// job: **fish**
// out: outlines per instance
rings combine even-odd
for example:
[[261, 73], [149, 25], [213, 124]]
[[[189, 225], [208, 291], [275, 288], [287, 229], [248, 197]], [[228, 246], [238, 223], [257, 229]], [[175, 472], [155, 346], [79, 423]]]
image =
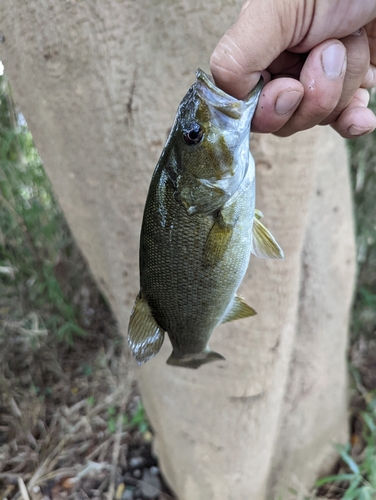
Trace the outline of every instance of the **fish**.
[[264, 258], [283, 259], [283, 252], [273, 236], [261, 222], [262, 213], [255, 209], [255, 163], [250, 151], [250, 126], [263, 85], [262, 78], [245, 100], [238, 100], [219, 89], [209, 75], [198, 68], [195, 82], [190, 88], [179, 105], [173, 125], [152, 177], [145, 205], [141, 230], [139, 255], [140, 287], [130, 318], [128, 332], [128, 343], [133, 356], [140, 365], [159, 353], [166, 331], [172, 344], [172, 353], [167, 361], [168, 365], [195, 369], [206, 363], [225, 359], [223, 355], [210, 349], [208, 343], [213, 331], [219, 324], [255, 315], [256, 311], [236, 292], [246, 272], [251, 253]]

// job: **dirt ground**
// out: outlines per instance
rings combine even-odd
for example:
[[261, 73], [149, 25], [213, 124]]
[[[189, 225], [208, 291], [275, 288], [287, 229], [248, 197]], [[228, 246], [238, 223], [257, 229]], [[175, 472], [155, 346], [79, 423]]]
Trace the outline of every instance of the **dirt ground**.
[[[122, 379], [124, 341], [117, 330], [116, 323], [86, 270], [83, 270], [81, 287], [75, 295], [75, 300], [82, 313], [81, 321], [87, 333], [85, 337], [75, 336], [71, 346], [66, 342], [58, 342], [44, 327], [43, 321], [36, 311], [29, 313], [21, 319], [13, 319], [21, 316], [17, 294], [5, 293], [0, 296], [0, 337], [0, 498], [11, 500], [107, 499], [130, 500], [153, 499], [166, 500], [175, 498], [163, 482], [156, 459], [152, 452], [152, 431], [145, 415], [136, 386], [126, 387]], [[56, 276], [61, 272], [61, 262], [56, 268]]]
[[[164, 483], [159, 471], [156, 458], [152, 452], [152, 432], [145, 416], [136, 387], [132, 387], [130, 399], [124, 399], [128, 389], [121, 380], [123, 344], [113, 320], [102, 301], [97, 306], [96, 321], [86, 338], [77, 338], [73, 347], [58, 345], [39, 327], [34, 317], [34, 330], [27, 329], [22, 322], [4, 322], [1, 336], [0, 407], [0, 499], [40, 500], [114, 498], [121, 500], [152, 499], [167, 500], [175, 498]], [[364, 446], [360, 411], [365, 409], [367, 391], [376, 388], [376, 344], [360, 341], [352, 349], [350, 355], [362, 378], [352, 390], [351, 422], [352, 434], [351, 439], [357, 455], [361, 455]], [[341, 498], [345, 490], [339, 485], [321, 487], [320, 495], [329, 498]], [[345, 465], [339, 462], [334, 474], [345, 470]]]
[[[59, 342], [44, 326], [43, 320], [37, 312], [22, 313], [17, 291], [3, 288], [0, 297], [0, 499], [5, 500], [68, 500], [101, 499], [132, 500], [172, 500], [176, 498], [163, 481], [152, 448], [153, 433], [144, 411], [136, 386], [126, 387], [124, 381], [124, 338], [119, 334], [114, 318], [92, 279], [79, 253], [73, 255], [75, 263], [75, 274], [80, 269], [80, 285], [71, 297], [76, 307], [81, 312], [80, 321], [87, 333], [86, 337], [74, 336], [72, 342]], [[355, 380], [351, 377], [351, 408], [350, 412], [352, 455], [355, 460], [362, 457], [365, 447], [362, 412], [369, 401], [370, 391], [376, 390], [376, 341], [362, 338], [354, 342], [349, 352], [349, 358], [358, 375]], [[310, 498], [342, 498], [348, 483], [324, 486]], [[61, 285], [65, 287], [64, 278], [69, 274], [67, 258], [56, 263], [55, 274]], [[339, 461], [333, 473], [347, 472], [348, 468], [344, 462]], [[294, 500], [304, 500], [293, 496]]]

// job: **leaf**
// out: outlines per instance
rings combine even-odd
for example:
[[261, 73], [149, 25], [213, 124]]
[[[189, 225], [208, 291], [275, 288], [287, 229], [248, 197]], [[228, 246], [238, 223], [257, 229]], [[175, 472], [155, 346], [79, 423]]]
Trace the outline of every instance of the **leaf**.
[[352, 500], [358, 498], [359, 489], [358, 488], [359, 485], [363, 479], [360, 475], [356, 476], [345, 493], [343, 497], [343, 500]]
[[376, 429], [376, 425], [374, 421], [374, 420], [369, 413], [365, 412], [361, 412], [361, 414], [365, 422], [369, 429], [372, 433], [375, 433]]
[[109, 407], [107, 411], [109, 416], [114, 416], [116, 415], [117, 411], [116, 407], [112, 406], [110, 407]]
[[139, 432], [142, 434], [144, 434], [148, 429], [148, 425], [146, 421], [143, 421], [139, 423], [138, 428]]
[[365, 486], [361, 488], [359, 496], [359, 500], [373, 500], [375, 499], [376, 491], [375, 489], [369, 486]]
[[372, 411], [376, 411], [376, 397], [373, 397], [369, 403], [369, 410]]
[[148, 431], [149, 427], [144, 408], [141, 402], [132, 417], [130, 424], [133, 427], [137, 427], [140, 433], [143, 434]]
[[75, 324], [70, 322], [66, 322], [57, 330], [56, 334], [59, 341], [62, 342], [64, 341], [68, 343], [69, 346], [73, 347], [74, 343], [73, 338], [73, 334], [77, 335], [81, 337], [85, 337], [87, 334], [87, 332]]
[[342, 459], [355, 474], [359, 474], [359, 468], [358, 466], [349, 454], [348, 452], [350, 451], [351, 447], [349, 443], [346, 443], [348, 444], [342, 446], [338, 445], [334, 446], [340, 454], [340, 455]]
[[361, 384], [361, 379], [360, 375], [358, 371], [352, 363], [349, 363], [349, 368], [350, 372], [353, 377], [355, 382], [357, 385]]
[[340, 474], [336, 475], [333, 475], [322, 478], [316, 481], [315, 484], [316, 487], [319, 487], [325, 484], [327, 484], [333, 482], [349, 481], [353, 480], [356, 476], [355, 474]]
[[116, 422], [115, 418], [110, 418], [110, 419], [108, 423], [108, 428], [109, 432], [113, 434], [116, 430]]
[[376, 295], [371, 292], [364, 287], [361, 287], [359, 291], [359, 292], [361, 296], [364, 300], [365, 304], [369, 306], [376, 306]]
[[376, 495], [376, 451], [374, 448], [373, 450], [373, 456], [371, 460], [370, 461], [370, 471], [368, 475], [368, 481], [375, 492]]
[[88, 376], [92, 375], [93, 371], [93, 367], [90, 365], [86, 363], [84, 363], [82, 369], [83, 374], [88, 377]]
[[75, 334], [83, 338], [87, 336], [87, 332], [80, 327], [76, 324], [69, 322], [65, 324], [67, 324], [70, 327], [74, 334]]

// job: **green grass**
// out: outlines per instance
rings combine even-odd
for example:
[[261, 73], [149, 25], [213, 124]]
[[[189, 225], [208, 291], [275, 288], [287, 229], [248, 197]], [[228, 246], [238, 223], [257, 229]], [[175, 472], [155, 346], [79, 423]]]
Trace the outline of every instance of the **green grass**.
[[[354, 212], [356, 227], [358, 275], [357, 289], [355, 294], [350, 332], [350, 344], [353, 345], [361, 341], [367, 345], [374, 341], [376, 329], [376, 132], [353, 141], [348, 141], [351, 164], [351, 172], [354, 200]], [[356, 408], [353, 418], [362, 427], [361, 436], [355, 435], [358, 442], [352, 445], [348, 443], [344, 446], [336, 446], [340, 457], [340, 473], [317, 480], [316, 486], [321, 487], [329, 484], [333, 485], [334, 495], [339, 491], [343, 491], [343, 496], [328, 496], [331, 498], [342, 498], [348, 500], [376, 500], [376, 390], [366, 390], [363, 385], [360, 374], [351, 364], [350, 369], [355, 385], [362, 397], [365, 406], [364, 410]], [[376, 113], [376, 100], [374, 95], [370, 104], [371, 109]], [[359, 438], [361, 442], [361, 451], [359, 452]]]
[[357, 462], [352, 455], [352, 447], [349, 443], [343, 446], [335, 446], [341, 458], [342, 463], [346, 471], [341, 473], [323, 478], [316, 482], [316, 486], [318, 487], [331, 483], [343, 488], [343, 495], [341, 498], [348, 500], [374, 500], [376, 497], [376, 395], [368, 405], [365, 411], [360, 412], [363, 426], [362, 438], [364, 441], [364, 446], [360, 458]]
[[[121, 415], [123, 428], [126, 428], [132, 430], [137, 429], [140, 434], [143, 435], [148, 432], [150, 432], [149, 424], [147, 418], [143, 405], [141, 401], [139, 401], [137, 406], [130, 418], [125, 411]], [[115, 433], [118, 419], [119, 417], [119, 408], [115, 406], [112, 406], [107, 409], [108, 415], [108, 428], [110, 433]]]
[[[354, 303], [353, 315], [351, 331], [352, 340], [358, 339], [363, 336], [370, 338], [375, 337], [376, 325], [376, 131], [367, 136], [348, 142], [351, 160], [351, 169], [354, 197], [354, 208], [356, 228], [358, 270], [358, 285]], [[370, 107], [376, 112], [376, 101], [375, 96], [371, 101]]]
[[23, 118], [15, 109], [7, 80], [4, 76], [0, 76], [0, 265], [0, 318], [8, 318], [12, 320], [26, 318], [24, 328], [30, 327], [27, 317], [31, 311], [36, 312], [43, 327], [54, 334], [57, 340], [72, 345], [76, 336], [85, 336], [85, 330], [81, 327], [78, 313], [73, 300], [74, 289], [69, 282], [69, 272], [59, 281], [58, 277], [59, 264], [73, 252], [73, 243], [63, 216], [55, 199], [48, 179], [45, 174], [42, 163]]

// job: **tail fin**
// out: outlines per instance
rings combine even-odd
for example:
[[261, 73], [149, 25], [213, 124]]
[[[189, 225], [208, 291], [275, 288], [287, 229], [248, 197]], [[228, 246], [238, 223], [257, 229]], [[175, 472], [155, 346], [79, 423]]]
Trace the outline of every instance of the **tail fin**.
[[204, 352], [195, 354], [191, 354], [180, 356], [177, 355], [173, 352], [167, 361], [167, 364], [175, 366], [183, 367], [187, 368], [196, 369], [202, 365], [214, 361], [219, 360], [223, 360], [226, 358], [218, 353], [214, 351], [209, 350]]

